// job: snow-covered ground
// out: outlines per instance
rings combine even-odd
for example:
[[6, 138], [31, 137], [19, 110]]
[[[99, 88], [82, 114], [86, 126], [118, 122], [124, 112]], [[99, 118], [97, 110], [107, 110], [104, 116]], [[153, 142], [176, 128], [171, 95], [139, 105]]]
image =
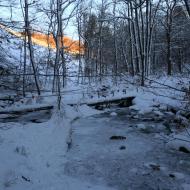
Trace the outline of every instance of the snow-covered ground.
[[[180, 146], [188, 149], [190, 142], [188, 136], [184, 129], [177, 130], [175, 127], [172, 128], [173, 132], [168, 134], [168, 128], [163, 124], [175, 115], [168, 111], [166, 107], [149, 104], [149, 110], [137, 109], [141, 104], [137, 104], [129, 108], [117, 109], [118, 108], [106, 109], [103, 111], [97, 111], [85, 105], [71, 107], [64, 104], [60, 113], [53, 110], [51, 119], [42, 123], [34, 123], [29, 120], [23, 123], [22, 118], [16, 122], [0, 123], [0, 189], [20, 190], [25, 189], [34, 190], [38, 189], [51, 190], [71, 190], [82, 189], [102, 190], [149, 189], [165, 189], [187, 190], [190, 186], [190, 172], [189, 168], [190, 164], [189, 154], [179, 151]], [[126, 140], [111, 140], [110, 137], [119, 135], [126, 137]], [[37, 115], [29, 115], [30, 119]], [[181, 138], [184, 142], [179, 140]]]
[[[189, 99], [184, 90], [189, 88], [189, 79], [185, 76], [150, 76], [144, 88], [140, 86], [139, 78], [133, 78], [129, 76], [118, 77], [117, 84], [112, 77], [105, 77], [101, 80], [95, 79], [89, 82], [87, 77], [78, 82], [78, 61], [71, 59], [67, 64], [68, 74], [76, 77], [67, 77], [66, 87], [61, 90], [62, 98], [61, 111], [57, 112], [57, 95], [51, 93], [52, 87], [52, 76], [45, 85], [41, 79], [43, 92], [39, 98], [35, 92], [27, 94], [26, 98], [17, 98], [14, 102], [0, 102], [0, 111], [19, 111], [47, 106], [54, 106], [53, 111], [43, 111], [19, 115], [9, 114], [0, 114], [0, 189], [20, 190], [24, 189], [33, 190], [85, 190], [90, 189], [94, 190], [161, 189], [190, 190], [190, 159], [188, 151], [190, 150], [189, 119]], [[123, 109], [111, 108], [104, 108], [102, 112], [91, 108], [85, 104], [101, 101], [117, 99], [134, 96], [132, 107]], [[7, 57], [9, 65], [17, 67], [20, 63], [19, 50], [19, 39], [11, 39], [10, 53], [7, 49], [9, 41], [3, 41], [2, 46], [6, 54], [11, 53]], [[17, 96], [14, 91], [2, 90], [0, 97]], [[110, 136], [119, 135], [126, 137], [126, 140], [110, 140]], [[37, 59], [41, 59], [40, 54], [43, 54], [44, 49], [37, 48], [39, 56]], [[39, 66], [40, 72], [44, 73], [43, 67]], [[75, 104], [71, 108], [68, 104]]]
[[[148, 121], [143, 121], [143, 117], [149, 118], [153, 118], [153, 114], [144, 114], [142, 118], [139, 113], [131, 110], [121, 109], [113, 110], [117, 112], [117, 116], [110, 112], [95, 116], [79, 120], [74, 124], [73, 131], [73, 145], [67, 156], [67, 160], [65, 168], [65, 173], [75, 178], [79, 178], [95, 184], [101, 184], [106, 182], [107, 185], [118, 190], [124, 190], [128, 189], [135, 190], [163, 189], [182, 190], [190, 188], [190, 159], [189, 154], [182, 153], [169, 148], [163, 138], [166, 129], [162, 124], [162, 122]], [[121, 136], [126, 137], [126, 139], [120, 140], [110, 140], [114, 136]], [[138, 116], [138, 119], [132, 119], [132, 116]]]
[[[150, 112], [143, 113], [135, 110], [133, 107], [120, 109], [113, 108], [105, 113], [94, 110], [86, 106], [81, 106], [74, 108], [64, 105], [65, 109], [58, 113], [54, 112], [52, 117], [49, 121], [38, 124], [30, 122], [22, 124], [22, 121], [15, 123], [1, 123], [0, 128], [1, 132], [0, 139], [0, 169], [0, 189], [5, 189], [18, 190], [22, 189], [71, 190], [79, 189], [84, 190], [88, 189], [97, 190], [108, 190], [115, 189], [119, 190], [132, 189], [168, 189], [185, 190], [189, 188], [190, 171], [189, 169], [190, 163], [189, 154], [179, 151], [179, 147], [189, 147], [190, 145], [188, 134], [184, 131], [179, 135], [173, 135], [180, 132], [173, 128], [174, 132], [169, 135], [167, 129], [163, 124], [165, 120], [167, 121], [171, 114], [166, 111], [160, 112], [155, 108]], [[122, 136], [126, 138], [122, 140], [111, 140], [111, 136]], [[68, 150], [69, 142], [71, 144]]]
[[[10, 189], [15, 190], [28, 189], [35, 190], [39, 189], [46, 190], [72, 190], [79, 189], [83, 190], [88, 189], [102, 190], [106, 189], [105, 187], [93, 185], [84, 181], [71, 178], [64, 174], [64, 167], [66, 160], [65, 156], [70, 142], [71, 126], [71, 121], [76, 118], [83, 115], [83, 111], [88, 113], [90, 115], [98, 112], [84, 106], [83, 106], [77, 111], [73, 110], [73, 108], [68, 107], [60, 113], [55, 112], [50, 120], [39, 124], [33, 123], [0, 123], [0, 128], [0, 189]], [[107, 189], [111, 190], [111, 188]]]

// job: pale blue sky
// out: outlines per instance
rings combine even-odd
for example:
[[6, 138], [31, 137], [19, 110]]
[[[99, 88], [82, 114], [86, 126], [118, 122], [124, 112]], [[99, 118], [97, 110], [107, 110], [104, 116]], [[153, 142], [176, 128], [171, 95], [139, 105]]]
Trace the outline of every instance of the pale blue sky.
[[[38, 30], [43, 31], [46, 27], [45, 28], [46, 17], [45, 15], [41, 13], [37, 13], [35, 9], [34, 8], [30, 8], [30, 12], [31, 18], [34, 17], [36, 17], [39, 23], [39, 24], [33, 26], [34, 28]], [[18, 1], [17, 6], [12, 8], [12, 20], [15, 21], [23, 21], [23, 18], [21, 8], [19, 2], [19, 0], [15, 0]], [[77, 36], [76, 27], [74, 27], [74, 22], [72, 19], [69, 23], [69, 24], [65, 31], [65, 35], [67, 35], [75, 39], [77, 39]], [[10, 20], [11, 16], [11, 8], [7, 7], [0, 7], [0, 18], [1, 18], [5, 20]], [[69, 14], [71, 10], [71, 8], [68, 8], [66, 14]], [[43, 0], [42, 2], [44, 2]]]

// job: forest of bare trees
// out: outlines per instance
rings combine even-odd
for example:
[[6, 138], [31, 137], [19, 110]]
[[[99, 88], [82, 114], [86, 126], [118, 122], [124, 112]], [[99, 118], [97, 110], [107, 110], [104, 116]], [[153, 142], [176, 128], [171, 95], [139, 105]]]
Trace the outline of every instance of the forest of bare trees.
[[180, 1], [164, 0], [156, 1], [141, 1], [104, 1], [97, 7], [97, 11], [92, 11], [83, 13], [85, 14], [83, 30], [83, 35], [85, 43], [85, 56], [87, 71], [94, 75], [101, 75], [106, 74], [109, 72], [116, 75], [122, 73], [134, 75], [141, 75], [141, 84], [144, 85], [144, 78], [150, 74], [164, 72], [171, 76], [174, 73], [187, 71], [185, 68], [190, 59], [188, 51], [188, 47], [190, 42], [189, 34], [190, 30], [190, 25], [188, 11], [189, 5], [187, 1], [185, 1], [187, 7]]
[[[32, 41], [32, 33], [39, 30], [36, 26], [40, 23], [39, 14], [44, 20], [44, 32], [48, 36], [52, 35], [55, 41], [56, 47], [55, 54], [49, 45], [48, 52], [43, 59], [47, 62], [45, 70], [44, 78], [53, 77], [52, 84], [52, 93], [56, 93], [61, 100], [61, 88], [65, 87], [68, 73], [66, 68], [67, 56], [66, 51], [68, 47], [65, 46], [63, 39], [66, 29], [70, 22], [75, 26], [79, 42], [79, 51], [76, 56], [79, 62], [79, 66], [77, 75], [79, 83], [81, 78], [88, 78], [89, 82], [93, 79], [100, 81], [105, 76], [112, 76], [116, 84], [119, 76], [127, 75], [130, 76], [138, 76], [143, 87], [146, 79], [149, 75], [158, 74], [174, 75], [178, 73], [188, 73], [190, 58], [189, 52], [190, 38], [190, 14], [189, 1], [183, 0], [107, 0], [95, 1], [73, 0], [69, 1], [59, 0], [41, 1], [19, 0], [21, 2], [1, 0], [0, 7], [10, 8], [10, 14], [9, 19], [1, 19], [1, 24], [7, 27], [17, 30], [22, 30], [25, 37], [22, 54], [22, 69], [17, 74], [23, 76], [19, 79], [22, 81], [22, 93], [24, 97], [28, 84], [33, 84], [39, 96], [41, 93], [43, 81], [40, 81], [40, 73], [38, 70], [40, 63], [37, 61]], [[12, 8], [17, 5], [22, 9], [23, 17], [20, 21], [16, 21], [12, 16]], [[27, 54], [29, 57], [31, 65], [30, 70], [27, 63]], [[30, 13], [35, 10], [36, 15]], [[52, 67], [53, 73], [51, 71]]]

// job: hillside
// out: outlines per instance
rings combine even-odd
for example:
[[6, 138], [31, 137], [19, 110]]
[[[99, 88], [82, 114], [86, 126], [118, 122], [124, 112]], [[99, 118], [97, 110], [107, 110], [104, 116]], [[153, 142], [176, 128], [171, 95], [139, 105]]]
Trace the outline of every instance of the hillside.
[[[53, 36], [51, 33], [49, 36], [46, 34], [38, 32], [33, 32], [32, 35], [32, 40], [34, 44], [48, 48], [49, 47], [53, 49], [57, 48], [56, 47], [56, 44]], [[65, 51], [72, 54], [78, 54], [79, 52], [79, 42], [77, 40], [73, 40], [73, 39], [67, 36], [64, 36], [63, 38], [63, 42], [60, 43], [63, 44], [65, 47]], [[10, 34], [22, 39], [24, 39], [24, 32], [19, 32], [7, 27], [0, 24], [0, 28], [4, 30]], [[80, 52], [83, 53], [83, 45], [81, 45], [81, 49]]]

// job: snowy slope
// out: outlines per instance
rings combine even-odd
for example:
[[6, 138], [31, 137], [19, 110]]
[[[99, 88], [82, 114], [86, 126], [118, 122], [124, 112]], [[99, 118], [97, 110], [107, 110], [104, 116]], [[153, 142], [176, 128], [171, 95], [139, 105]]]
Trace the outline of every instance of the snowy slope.
[[82, 116], [83, 112], [88, 112], [88, 115], [96, 113], [84, 107], [80, 110], [76, 111], [69, 107], [67, 107], [64, 111], [60, 113], [55, 112], [49, 121], [39, 124], [30, 123], [23, 125], [24, 124], [14, 123], [0, 124], [0, 132], [1, 130], [0, 141], [0, 189], [20, 190], [23, 189], [35, 190], [39, 189], [44, 190], [74, 190], [78, 189], [83, 190], [91, 189], [96, 190], [111, 190], [111, 188], [107, 188], [101, 185], [94, 185], [64, 175], [64, 165], [66, 161], [66, 157], [65, 157], [69, 140], [70, 129], [70, 122], [77, 117]]

